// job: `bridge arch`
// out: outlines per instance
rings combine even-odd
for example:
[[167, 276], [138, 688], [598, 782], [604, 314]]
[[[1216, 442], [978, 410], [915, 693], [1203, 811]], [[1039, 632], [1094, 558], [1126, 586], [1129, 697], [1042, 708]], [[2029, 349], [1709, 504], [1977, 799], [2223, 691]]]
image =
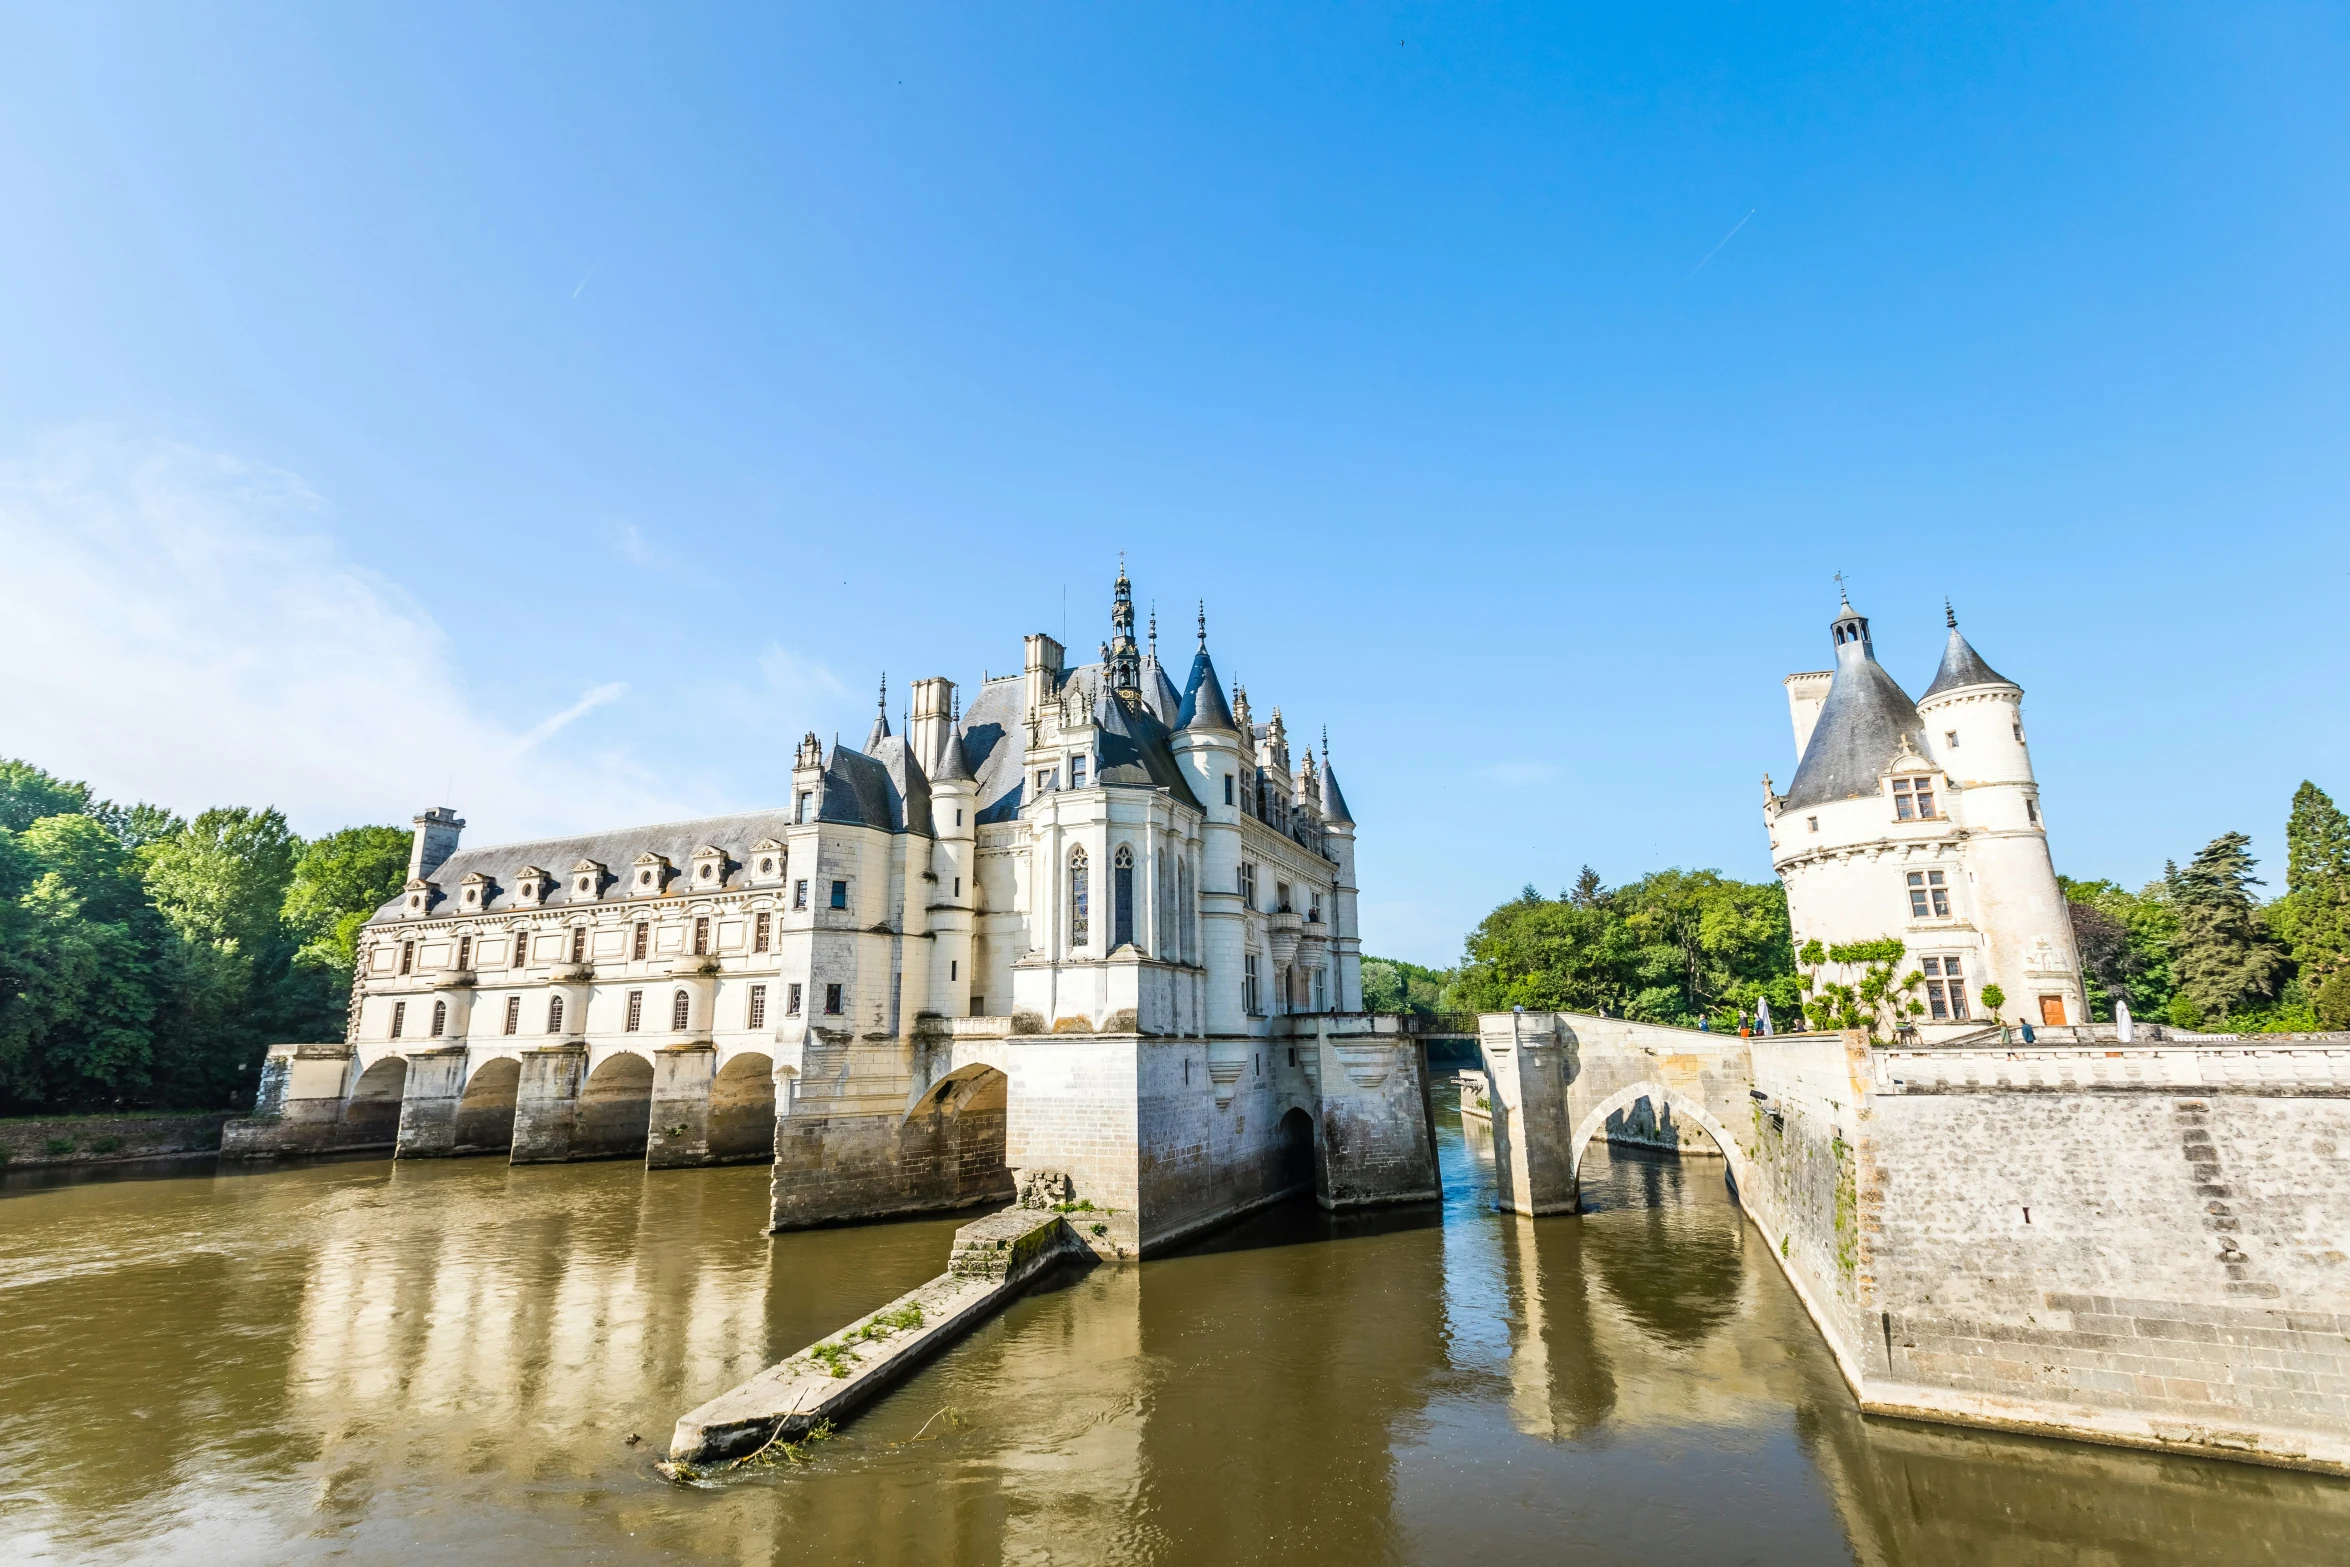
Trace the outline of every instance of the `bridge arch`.
[[571, 1153], [573, 1159], [641, 1157], [646, 1153], [650, 1124], [654, 1070], [650, 1059], [632, 1050], [615, 1050], [595, 1066], [579, 1094]]
[[1733, 1186], [1742, 1194], [1749, 1190], [1748, 1161], [1733, 1137], [1696, 1101], [1653, 1079], [1644, 1079], [1616, 1090], [1587, 1111], [1576, 1125], [1570, 1141], [1572, 1178], [1579, 1184], [1581, 1167], [1590, 1144], [1611, 1116], [1645, 1098], [1661, 1110], [1669, 1108], [1674, 1117], [1700, 1127], [1719, 1148], [1729, 1168]]
[[505, 1152], [511, 1150], [521, 1062], [511, 1055], [496, 1055], [475, 1063], [465, 1080], [456, 1110], [452, 1151], [459, 1154]]
[[958, 1114], [987, 1111], [1003, 1112], [1007, 1108], [1009, 1080], [1001, 1070], [983, 1063], [973, 1063], [956, 1069], [941, 1077], [920, 1095], [907, 1112], [904, 1121], [910, 1122], [920, 1117], [948, 1111]]
[[346, 1145], [389, 1144], [395, 1140], [409, 1067], [406, 1057], [393, 1052], [380, 1057], [359, 1073], [343, 1106], [341, 1131], [337, 1141]]
[[767, 1054], [747, 1050], [734, 1053], [721, 1064], [711, 1084], [707, 1133], [708, 1155], [713, 1162], [742, 1162], [771, 1158], [775, 1148], [776, 1088], [773, 1060]]

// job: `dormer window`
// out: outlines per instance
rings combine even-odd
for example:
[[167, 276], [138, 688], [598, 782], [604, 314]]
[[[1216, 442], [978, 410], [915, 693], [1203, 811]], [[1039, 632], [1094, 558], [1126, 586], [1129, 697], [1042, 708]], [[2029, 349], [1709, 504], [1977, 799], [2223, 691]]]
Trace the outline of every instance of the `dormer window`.
[[631, 894], [638, 897], [658, 896], [665, 890], [667, 881], [672, 873], [671, 863], [665, 857], [648, 851], [632, 861]]
[[468, 911], [477, 911], [485, 907], [494, 896], [494, 885], [487, 875], [474, 871], [463, 878], [461, 903]]
[[1087, 787], [1087, 758], [1082, 755], [1073, 755], [1069, 760], [1071, 789], [1081, 789]]
[[799, 824], [807, 824], [812, 818], [812, 810], [814, 795], [813, 791], [798, 791], [796, 799], [794, 821]]
[[405, 885], [404, 913], [406, 917], [422, 917], [428, 914], [437, 895], [437, 889], [433, 883], [421, 878], [412, 878]]
[[723, 884], [728, 866], [728, 859], [724, 850], [714, 846], [705, 845], [694, 851], [692, 876], [694, 888], [698, 891], [715, 890]]
[[583, 859], [571, 868], [571, 887], [575, 897], [591, 899], [599, 897], [606, 880], [606, 868], [599, 862]]
[[788, 850], [782, 842], [772, 838], [763, 838], [752, 845], [750, 853], [750, 879], [759, 885], [780, 885], [784, 880], [788, 867]]
[[1934, 819], [1936, 814], [1932, 777], [1905, 778], [1894, 779], [1893, 786], [1897, 820]]
[[537, 906], [542, 904], [552, 885], [553, 878], [549, 873], [537, 867], [526, 865], [518, 874], [516, 891], [518, 900], [526, 906]]

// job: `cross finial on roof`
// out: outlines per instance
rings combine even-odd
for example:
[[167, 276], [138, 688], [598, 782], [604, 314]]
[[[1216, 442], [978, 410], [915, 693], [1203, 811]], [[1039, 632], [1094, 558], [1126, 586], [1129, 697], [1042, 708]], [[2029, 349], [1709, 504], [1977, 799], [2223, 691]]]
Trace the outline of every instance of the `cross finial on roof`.
[[1849, 592], [1846, 583], [1846, 576], [1843, 572], [1839, 571], [1834, 574], [1834, 579], [1838, 585], [1840, 598], [1844, 604], [1849, 605]]
[[1197, 621], [1200, 650], [1205, 651], [1206, 643], [1204, 597], [1198, 601], [1198, 612]]

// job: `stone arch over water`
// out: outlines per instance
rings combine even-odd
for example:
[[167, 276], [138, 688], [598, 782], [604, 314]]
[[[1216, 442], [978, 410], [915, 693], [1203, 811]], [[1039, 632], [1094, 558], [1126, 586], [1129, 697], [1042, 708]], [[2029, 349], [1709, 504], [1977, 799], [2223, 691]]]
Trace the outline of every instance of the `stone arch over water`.
[[1302, 1108], [1293, 1107], [1281, 1116], [1276, 1128], [1277, 1190], [1292, 1193], [1313, 1193], [1317, 1188], [1317, 1161], [1315, 1155], [1315, 1128], [1312, 1116]]
[[647, 1150], [654, 1073], [651, 1061], [632, 1051], [618, 1051], [606, 1057], [591, 1073], [579, 1096], [571, 1154], [572, 1159], [642, 1157]]
[[510, 1056], [496, 1056], [477, 1063], [467, 1078], [456, 1111], [452, 1151], [457, 1154], [509, 1152], [512, 1146], [514, 1116], [520, 1077], [520, 1062]]
[[391, 1053], [375, 1061], [360, 1074], [342, 1111], [342, 1132], [337, 1141], [346, 1145], [391, 1144], [397, 1132], [409, 1065], [403, 1056]]
[[1721, 1152], [1727, 1164], [1734, 1190], [1747, 1190], [1747, 1163], [1735, 1140], [1698, 1103], [1652, 1079], [1643, 1079], [1615, 1091], [1590, 1109], [1574, 1129], [1570, 1141], [1572, 1175], [1578, 1179], [1589, 1144], [1608, 1125], [1610, 1117], [1626, 1111], [1642, 1099], [1648, 1100], [1662, 1123], [1666, 1118], [1702, 1129]]
[[776, 1096], [773, 1059], [764, 1053], [745, 1051], [729, 1057], [720, 1067], [711, 1085], [707, 1135], [710, 1162], [748, 1162], [771, 1159], [775, 1144]]

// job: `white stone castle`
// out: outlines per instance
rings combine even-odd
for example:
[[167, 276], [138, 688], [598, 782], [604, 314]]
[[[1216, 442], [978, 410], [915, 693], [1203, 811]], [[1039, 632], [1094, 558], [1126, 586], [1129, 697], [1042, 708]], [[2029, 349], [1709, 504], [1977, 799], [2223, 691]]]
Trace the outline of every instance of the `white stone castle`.
[[[1789, 675], [1786, 680], [1799, 765], [1784, 796], [1764, 776], [1764, 811], [1775, 867], [1786, 889], [1796, 948], [1816, 939], [1827, 947], [1899, 937], [1908, 951], [1900, 973], [1921, 973], [1919, 1030], [1927, 1039], [1984, 1028], [1991, 1020], [1982, 991], [1994, 983], [2004, 995], [2001, 1018], [2061, 1026], [2089, 1021], [2074, 936], [2055, 876], [2021, 713], [2022, 688], [1991, 669], [1963, 637], [1951, 612], [1946, 652], [1931, 684], [1915, 703], [1876, 661], [1867, 621], [1845, 601], [1831, 626], [1835, 669]], [[1822, 976], [1850, 982], [1859, 966], [1829, 964]]]
[[261, 1095], [272, 1145], [395, 1146], [402, 1156], [502, 1152], [521, 1162], [643, 1155], [655, 1167], [774, 1158], [777, 1227], [1003, 1198], [1016, 1171], [1041, 1171], [1117, 1217], [1102, 1230], [1111, 1249], [1149, 1247], [1304, 1187], [1335, 1207], [1433, 1192], [1433, 1142], [1417, 1048], [1395, 1020], [1362, 1017], [1353, 820], [1326, 759], [1293, 752], [1281, 712], [1255, 723], [1243, 688], [1228, 699], [1206, 645], [1206, 618], [1182, 689], [1136, 637], [1131, 585], [1121, 569], [1100, 661], [1071, 668], [1054, 638], [1028, 635], [1021, 673], [986, 680], [963, 712], [950, 679], [916, 680], [901, 735], [881, 712], [861, 750], [802, 739], [781, 809], [539, 841], [463, 849], [454, 811], [420, 815], [407, 885], [361, 931], [348, 1040], [274, 1050]]

